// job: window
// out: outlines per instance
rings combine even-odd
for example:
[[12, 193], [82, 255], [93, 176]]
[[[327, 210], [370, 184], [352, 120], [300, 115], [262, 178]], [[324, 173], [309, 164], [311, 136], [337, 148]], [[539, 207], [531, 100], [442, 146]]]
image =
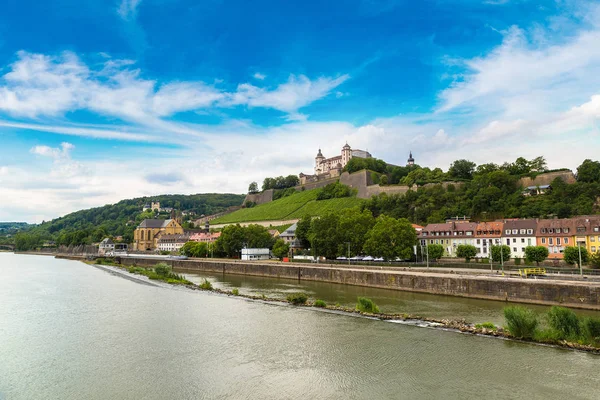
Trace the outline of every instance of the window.
[[557, 238], [556, 239], [556, 244], [559, 245], [561, 244], [561, 238], [559, 237]]
[[512, 232], [512, 234], [518, 234], [518, 230], [517, 229], [513, 229]]
[[563, 241], [564, 244], [568, 244], [569, 243], [568, 238], [565, 237]]
[[554, 233], [554, 228], [549, 228], [547, 229], [548, 233]]
[[585, 227], [577, 227], [577, 232], [580, 233], [585, 232]]
[[141, 235], [140, 240], [142, 240], [143, 242], [144, 238], [144, 231], [141, 231]]
[[517, 252], [517, 248], [515, 246], [513, 249], [514, 254], [515, 253]]
[[480, 244], [481, 243], [480, 239], [477, 239], [477, 244]]
[[549, 253], [553, 253], [553, 248], [552, 247], [548, 247]]
[[556, 228], [555, 233], [561, 233], [561, 228]]
[[483, 253], [486, 254], [487, 253], [487, 249], [485, 246], [483, 249]]
[[527, 229], [527, 234], [529, 235], [533, 234], [533, 230], [531, 229]]
[[525, 229], [521, 229], [520, 232], [521, 236], [522, 235], [526, 233], [526, 230]]
[[509, 245], [510, 245], [510, 240], [508, 237], [506, 240], [506, 244]]
[[513, 238], [513, 243], [516, 243], [516, 238]]
[[508, 235], [510, 235], [511, 231], [512, 230], [508, 229], [506, 231], [505, 229], [505, 234]]
[[525, 243], [525, 238], [521, 238], [521, 243]]
[[541, 238], [541, 242], [542, 244], [546, 244], [546, 238]]
[[466, 233], [467, 236], [472, 236], [473, 231], [472, 233], [472, 231], [469, 231], [467, 232]]
[[595, 237], [593, 236], [591, 236], [590, 239], [591, 242], [595, 242]]
[[569, 233], [569, 228], [564, 228], [563, 231], [565, 233]]
[[434, 240], [432, 239], [430, 239], [430, 244], [434, 244]]
[[525, 248], [522, 247], [521, 250], [521, 252], [525, 253], [523, 252], [525, 252]]
[[527, 241], [528, 246], [531, 246], [532, 245], [532, 241], [531, 238], [528, 238]]
[[592, 252], [596, 252], [596, 247], [594, 246], [592, 246], [591, 249]]
[[546, 231], [546, 228], [541, 228], [540, 232], [541, 230], [541, 233], [546, 233], [547, 229]]
[[593, 228], [594, 232], [599, 232], [600, 230], [600, 228], [599, 227], [595, 227]]
[[549, 245], [553, 245], [553, 238], [551, 237], [549, 238], [548, 239], [548, 243]]

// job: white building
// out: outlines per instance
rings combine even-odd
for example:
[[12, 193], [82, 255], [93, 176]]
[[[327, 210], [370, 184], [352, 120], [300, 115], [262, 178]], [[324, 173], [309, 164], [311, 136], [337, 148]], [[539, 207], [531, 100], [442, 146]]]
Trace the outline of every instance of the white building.
[[346, 142], [341, 151], [341, 155], [330, 158], [324, 158], [320, 148], [315, 159], [315, 166], [314, 171], [316, 175], [319, 175], [328, 173], [332, 170], [336, 170], [340, 171], [344, 168], [351, 158], [355, 157], [362, 158], [372, 158], [371, 154], [367, 151], [356, 149], [352, 149]]
[[525, 258], [525, 248], [529, 246], [536, 246], [536, 235], [537, 221], [533, 219], [526, 220], [508, 220], [504, 223], [502, 239], [502, 244], [510, 247], [512, 258]]
[[271, 251], [267, 248], [243, 248], [241, 251], [241, 259], [249, 261], [258, 260], [269, 260], [271, 257]]
[[100, 242], [98, 251], [99, 255], [104, 255], [108, 254], [113, 253], [115, 249], [115, 245], [113, 241], [109, 238], [105, 238]]
[[190, 237], [185, 234], [171, 234], [169, 235], [161, 235], [158, 241], [158, 250], [160, 251], [175, 252], [179, 252], [185, 243], [189, 241]]

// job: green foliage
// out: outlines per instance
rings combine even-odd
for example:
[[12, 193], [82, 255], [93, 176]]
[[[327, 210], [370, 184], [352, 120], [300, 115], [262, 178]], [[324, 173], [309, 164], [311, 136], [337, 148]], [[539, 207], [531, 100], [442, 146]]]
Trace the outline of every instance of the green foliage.
[[314, 307], [316, 307], [325, 308], [327, 305], [325, 301], [318, 299], [314, 301]]
[[509, 307], [505, 307], [504, 312], [505, 322], [510, 333], [517, 338], [532, 339], [536, 333], [538, 325], [538, 317], [532, 310], [521, 306], [513, 306]]
[[267, 228], [259, 225], [253, 224], [243, 227], [238, 224], [226, 226], [222, 231], [221, 235], [217, 240], [215, 245], [217, 252], [230, 257], [234, 257], [239, 256], [241, 249], [245, 246], [248, 248], [272, 248], [274, 241]]
[[477, 253], [477, 249], [475, 246], [471, 245], [466, 245], [462, 244], [464, 245], [458, 245], [456, 249], [456, 253], [457, 257], [461, 258], [465, 258], [468, 263], [471, 259], [475, 257]]
[[290, 196], [296, 193], [296, 189], [292, 187], [288, 188], [279, 190], [275, 190], [273, 194], [273, 200], [275, 200], [286, 197]]
[[213, 290], [213, 286], [212, 286], [211, 282], [206, 279], [204, 279], [204, 280], [199, 286], [201, 289], [206, 290]]
[[344, 171], [351, 173], [363, 170], [369, 170], [377, 172], [382, 173], [386, 172], [387, 164], [382, 160], [374, 158], [365, 158], [355, 157], [351, 158], [344, 168]]
[[549, 253], [547, 248], [543, 246], [527, 246], [525, 249], [525, 257], [528, 262], [536, 262], [537, 266], [541, 262], [543, 262], [547, 258]]
[[476, 323], [475, 328], [480, 329], [484, 328], [486, 329], [493, 330], [497, 330], [497, 328], [495, 324], [490, 322], [483, 322], [485, 323], [477, 324]]
[[311, 246], [309, 236], [311, 226], [312, 218], [308, 213], [300, 219], [297, 223], [296, 228], [296, 237], [299, 241], [303, 248], [310, 248]]
[[394, 218], [382, 215], [377, 220], [373, 228], [366, 233], [363, 251], [371, 256], [382, 257], [387, 260], [392, 260], [398, 257], [402, 259], [410, 259], [413, 255], [413, 247], [417, 241], [416, 233], [410, 222], [405, 219], [398, 220]]
[[237, 288], [233, 288], [232, 290], [232, 294], [236, 296], [240, 295], [239, 294], [239, 289]]
[[350, 187], [339, 182], [335, 182], [327, 185], [318, 191], [316, 201], [325, 200], [337, 198], [351, 197], [356, 195], [356, 190], [351, 188]]
[[521, 258], [515, 257], [514, 260], [514, 264], [516, 265], [520, 265], [521, 263]]
[[428, 244], [426, 247], [426, 254], [428, 254], [429, 259], [432, 260], [437, 260], [441, 258], [444, 254], [444, 246], [443, 246], [439, 244]]
[[473, 176], [475, 170], [476, 164], [473, 162], [463, 159], [457, 160], [452, 163], [448, 171], [448, 174], [451, 179], [464, 180], [471, 180]]
[[154, 272], [158, 275], [166, 277], [167, 276], [171, 273], [171, 268], [168, 264], [164, 263], [157, 263], [154, 268]]
[[281, 259], [289, 254], [289, 250], [290, 246], [288, 242], [287, 244], [283, 239], [278, 239], [273, 246], [272, 252], [277, 258]]
[[15, 250], [20, 251], [25, 251], [34, 250], [40, 247], [42, 243], [43, 238], [39, 235], [34, 233], [25, 232], [19, 233], [15, 235], [14, 244], [15, 242]]
[[589, 256], [587, 249], [585, 247], [567, 246], [564, 250], [564, 261], [571, 265], [575, 264], [579, 264], [580, 254], [583, 265], [588, 262]]
[[600, 162], [587, 159], [577, 168], [577, 181], [580, 182], [592, 183], [596, 183], [600, 182]]
[[593, 253], [589, 258], [589, 265], [593, 268], [597, 269], [600, 268], [600, 252], [595, 252], [597, 253]]
[[321, 255], [331, 259], [336, 257], [339, 249], [338, 245], [340, 242], [338, 238], [339, 230], [338, 232], [339, 218], [338, 213], [331, 212], [312, 220], [309, 235], [309, 239], [314, 255]]
[[492, 260], [495, 262], [499, 262], [503, 261], [505, 262], [510, 260], [511, 256], [511, 250], [509, 246], [505, 245], [498, 245], [496, 246], [492, 246], [491, 249]]
[[571, 310], [563, 307], [553, 306], [547, 314], [547, 318], [550, 328], [557, 332], [560, 339], [576, 339], [581, 334], [579, 320], [576, 314]]
[[281, 176], [274, 178], [267, 177], [263, 180], [262, 190], [275, 189], [284, 189], [292, 187], [299, 185], [299, 180], [298, 176], [294, 175], [289, 175], [286, 177]]
[[306, 303], [309, 297], [304, 293], [291, 293], [287, 295], [287, 301], [295, 305], [307, 304]]
[[583, 337], [590, 343], [597, 344], [600, 340], [600, 318], [586, 317], [581, 320], [581, 329]]
[[158, 263], [153, 269], [149, 269], [138, 267], [129, 267], [128, 272], [130, 273], [147, 276], [150, 280], [160, 280], [168, 283], [177, 284], [193, 284], [183, 276], [172, 272], [170, 267], [165, 263]]
[[247, 208], [251, 208], [256, 206], [258, 204], [255, 202], [251, 201], [247, 201], [244, 203], [244, 207]]
[[367, 233], [375, 224], [375, 220], [370, 211], [366, 210], [360, 211], [359, 207], [340, 210], [338, 213], [339, 217], [337, 228], [338, 255], [348, 256], [348, 243], [349, 245], [349, 256], [354, 256], [360, 254], [363, 249]]
[[181, 250], [181, 254], [185, 255], [185, 256], [198, 258], [199, 257], [207, 257], [208, 253], [208, 244], [204, 242], [187, 241], [182, 247]]
[[356, 309], [362, 312], [371, 313], [380, 313], [380, 309], [379, 308], [371, 299], [363, 297], [358, 297], [358, 303], [357, 301]]
[[258, 186], [257, 182], [251, 182], [248, 189], [248, 193], [251, 194], [258, 193]]

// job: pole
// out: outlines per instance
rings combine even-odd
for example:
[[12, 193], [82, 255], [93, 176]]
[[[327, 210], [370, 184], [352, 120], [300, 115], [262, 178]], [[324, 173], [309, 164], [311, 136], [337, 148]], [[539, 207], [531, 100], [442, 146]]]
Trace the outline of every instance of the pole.
[[500, 244], [500, 248], [501, 262], [502, 271], [504, 271], [503, 266], [503, 246], [504, 245]]
[[427, 258], [426, 256], [427, 260], [427, 268], [429, 268], [429, 258], [428, 251], [428, 247], [426, 244], [426, 248], [427, 256], [426, 254]]
[[581, 244], [582, 243], [578, 242], [579, 256], [579, 262], [580, 276], [582, 276], [582, 261], [581, 248]]
[[348, 247], [348, 251], [347, 256], [348, 265], [350, 265], [350, 242], [347, 242]]
[[489, 251], [490, 269], [492, 273], [493, 271], [493, 247], [491, 244], [489, 247]]

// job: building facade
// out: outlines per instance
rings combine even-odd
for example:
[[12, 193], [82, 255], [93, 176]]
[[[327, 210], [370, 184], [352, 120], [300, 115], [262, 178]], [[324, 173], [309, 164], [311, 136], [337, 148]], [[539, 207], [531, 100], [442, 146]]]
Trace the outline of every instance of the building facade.
[[134, 232], [134, 236], [133, 251], [153, 251], [158, 249], [158, 241], [161, 235], [167, 235], [182, 234], [184, 233], [183, 229], [179, 223], [173, 219], [162, 220], [158, 219], [146, 219], [141, 222]]
[[575, 223], [574, 219], [540, 219], [537, 224], [536, 233], [536, 241], [538, 246], [542, 246], [548, 248], [549, 255], [548, 258], [553, 259], [562, 259], [565, 247], [575, 245], [574, 237], [575, 231]]
[[346, 143], [343, 147], [340, 155], [330, 158], [324, 158], [320, 148], [315, 159], [315, 165], [314, 169], [315, 175], [318, 175], [330, 173], [337, 171], [334, 175], [338, 177], [340, 172], [353, 157], [364, 158], [372, 158], [371, 154], [367, 151], [357, 149], [353, 149]]
[[525, 219], [521, 220], [506, 220], [504, 223], [502, 238], [502, 244], [510, 247], [512, 258], [525, 258], [525, 248], [529, 246], [535, 246], [537, 243], [536, 237], [537, 221], [534, 219]]
[[115, 249], [115, 245], [111, 238], [105, 238], [99, 243], [99, 247], [98, 254], [100, 255], [104, 255], [108, 254], [113, 253]]
[[191, 234], [189, 240], [192, 241], [198, 242], [213, 243], [221, 236], [221, 232], [198, 232], [200, 233], [195, 233]]
[[491, 253], [491, 247], [496, 246], [501, 244], [501, 240], [503, 227], [503, 222], [496, 221], [492, 222], [481, 222], [477, 224], [475, 239], [475, 246], [478, 250], [476, 257], [483, 258], [490, 257]]
[[179, 252], [185, 243], [186, 243], [190, 240], [190, 236], [183, 234], [164, 234], [159, 236], [158, 243], [158, 250], [161, 251], [175, 252]]
[[456, 250], [459, 245], [475, 245], [475, 234], [477, 227], [477, 222], [460, 221], [449, 221], [445, 223], [437, 224], [429, 224], [424, 227], [418, 235], [420, 245], [424, 246], [432, 244], [440, 244], [444, 247], [445, 255], [449, 257], [456, 257]]
[[575, 231], [574, 242], [573, 246], [578, 246], [585, 247], [590, 254], [592, 254], [600, 251], [600, 215], [594, 215], [592, 216], [582, 216], [574, 218], [574, 225]]

